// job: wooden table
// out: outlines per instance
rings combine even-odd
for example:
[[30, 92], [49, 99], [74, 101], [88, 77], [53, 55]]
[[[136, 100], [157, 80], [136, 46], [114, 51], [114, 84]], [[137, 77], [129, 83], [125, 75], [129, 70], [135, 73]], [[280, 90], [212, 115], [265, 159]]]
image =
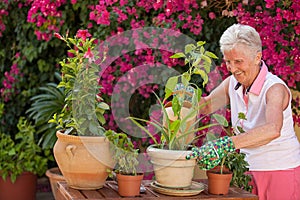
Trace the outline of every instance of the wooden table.
[[154, 191], [149, 185], [152, 181], [143, 181], [144, 186], [146, 187], [146, 193], [141, 193], [139, 197], [120, 197], [117, 191], [117, 185], [115, 181], [107, 181], [103, 188], [96, 190], [78, 190], [70, 188], [67, 186], [66, 182], [62, 181], [58, 182], [58, 191], [56, 195], [57, 200], [79, 200], [92, 199], [94, 200], [103, 199], [118, 200], [116, 199], [136, 200], [140, 199], [151, 200], [158, 199], [162, 200], [185, 199], [195, 199], [218, 200], [258, 200], [258, 197], [248, 192], [235, 187], [230, 187], [228, 195], [216, 195], [208, 194], [207, 190], [206, 180], [199, 180], [197, 181], [205, 183], [206, 189], [198, 195], [182, 197], [170, 196], [158, 193]]

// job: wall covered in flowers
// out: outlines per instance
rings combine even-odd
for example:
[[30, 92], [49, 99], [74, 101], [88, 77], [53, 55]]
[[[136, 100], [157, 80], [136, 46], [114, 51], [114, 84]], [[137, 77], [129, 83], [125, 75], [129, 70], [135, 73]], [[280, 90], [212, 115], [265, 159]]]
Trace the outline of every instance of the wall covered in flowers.
[[[50, 83], [57, 83], [59, 79], [55, 74], [60, 71], [59, 61], [68, 56], [65, 46], [54, 34], [93, 38], [99, 43], [106, 40], [110, 37], [119, 35], [130, 30], [149, 27], [160, 28], [177, 31], [197, 41], [206, 41], [206, 46], [208, 50], [216, 53], [219, 57], [214, 71], [211, 72], [210, 82], [204, 91], [208, 92], [220, 81], [219, 74], [222, 80], [229, 75], [222, 60], [218, 45], [219, 37], [226, 28], [232, 24], [237, 22], [250, 25], [256, 28], [262, 37], [263, 47], [263, 58], [269, 66], [271, 71], [279, 76], [287, 83], [289, 87], [299, 91], [300, 87], [300, 36], [300, 0], [242, 0], [224, 1], [214, 0], [210, 1], [202, 0], [119, 0], [3, 0], [0, 4], [0, 109], [0, 131], [12, 134], [16, 134], [16, 126], [19, 116], [29, 116], [28, 111], [36, 99], [34, 97], [42, 93], [41, 88]], [[139, 117], [145, 118], [155, 99], [151, 91], [162, 92], [162, 86], [155, 84], [143, 84], [143, 82], [149, 83], [153, 77], [146, 71], [138, 71], [134, 72], [134, 68], [145, 64], [154, 66], [158, 63], [180, 71], [184, 69], [183, 63], [179, 60], [168, 58], [174, 53], [166, 47], [152, 48], [147, 44], [134, 41], [132, 51], [125, 52], [119, 57], [114, 59], [102, 73], [99, 83], [103, 86], [99, 93], [109, 104], [116, 83], [121, 80], [126, 73], [131, 72], [127, 83], [125, 83], [119, 91], [119, 102], [116, 106], [117, 110], [122, 110], [122, 98], [123, 93], [127, 93], [131, 85], [141, 85], [132, 94], [129, 103], [130, 112]], [[119, 128], [112, 110], [106, 114], [106, 127], [115, 130]], [[295, 96], [293, 100], [294, 116], [295, 122], [300, 124], [300, 116], [296, 113], [300, 110], [299, 98]], [[148, 37], [151, 43], [166, 44], [157, 42], [166, 38], [153, 38], [154, 32], [145, 32], [143, 37]], [[142, 146], [152, 141], [146, 140], [137, 140], [135, 145]], [[116, 42], [116, 46], [126, 43], [126, 37]], [[31, 119], [36, 122], [37, 126], [41, 126], [41, 122], [36, 118]], [[230, 110], [225, 110], [228, 120]]]

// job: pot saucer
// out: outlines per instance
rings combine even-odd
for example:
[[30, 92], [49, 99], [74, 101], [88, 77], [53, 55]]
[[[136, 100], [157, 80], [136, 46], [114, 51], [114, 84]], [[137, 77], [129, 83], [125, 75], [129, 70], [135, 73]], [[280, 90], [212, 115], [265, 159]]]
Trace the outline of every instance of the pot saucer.
[[171, 188], [163, 187], [156, 183], [156, 180], [154, 183], [153, 181], [150, 185], [153, 190], [159, 193], [168, 195], [173, 196], [191, 196], [196, 195], [200, 193], [205, 189], [205, 185], [202, 183], [197, 182], [193, 181], [191, 185], [191, 186], [184, 188], [179, 188], [181, 189], [175, 188]]

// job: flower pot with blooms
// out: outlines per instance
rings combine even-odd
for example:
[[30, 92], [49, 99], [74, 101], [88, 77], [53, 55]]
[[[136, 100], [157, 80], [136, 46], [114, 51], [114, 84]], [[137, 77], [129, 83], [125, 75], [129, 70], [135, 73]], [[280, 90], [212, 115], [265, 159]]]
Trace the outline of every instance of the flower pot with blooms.
[[112, 158], [109, 148], [109, 142], [105, 136], [105, 130], [102, 125], [106, 122], [103, 115], [109, 107], [98, 94], [101, 87], [98, 82], [97, 72], [99, 66], [94, 62], [97, 58], [103, 60], [105, 57], [105, 52], [98, 52], [97, 56], [101, 56], [101, 58], [96, 57], [93, 51], [95, 47], [95, 39], [90, 39], [91, 35], [85, 30], [79, 30], [74, 38], [63, 37], [56, 32], [55, 36], [65, 42], [70, 49], [68, 50], [69, 56], [60, 62], [62, 75], [61, 80], [58, 86], [64, 89], [65, 99], [64, 106], [60, 112], [53, 115], [53, 118], [48, 122], [57, 124], [57, 134], [58, 139], [54, 146], [54, 155], [58, 165], [69, 186], [73, 188], [82, 189], [95, 189], [103, 187], [104, 183], [108, 176], [107, 170], [112, 168], [115, 163]]
[[[155, 176], [157, 184], [164, 187], [181, 188], [187, 187], [191, 185], [193, 176], [194, 168], [196, 164], [196, 159], [186, 160], [186, 156], [192, 152], [190, 150], [192, 142], [196, 139], [195, 133], [213, 126], [220, 125], [228, 126], [227, 121], [222, 115], [214, 114], [213, 117], [219, 122], [198, 127], [199, 122], [204, 118], [198, 118], [198, 112], [201, 107], [200, 102], [202, 91], [198, 86], [191, 81], [193, 75], [200, 75], [203, 80], [202, 86], [204, 87], [208, 81], [208, 74], [211, 70], [212, 58], [218, 58], [212, 53], [205, 50], [204, 45], [206, 43], [201, 41], [196, 44], [189, 44], [185, 46], [185, 51], [174, 54], [171, 58], [184, 58], [188, 67], [187, 71], [177, 76], [173, 76], [168, 79], [165, 88], [165, 95], [162, 101], [156, 94], [163, 116], [163, 122], [153, 120], [151, 121], [133, 117], [129, 117], [134, 123], [149, 135], [155, 144], [148, 147], [146, 152], [150, 155], [154, 168]], [[153, 134], [143, 126], [140, 122], [146, 123], [155, 127], [160, 135], [160, 140], [157, 140]], [[168, 177], [179, 177], [174, 180]], [[177, 175], [182, 174], [182, 179]]]
[[138, 157], [138, 149], [135, 149], [133, 144], [130, 138], [126, 134], [122, 133], [116, 133], [110, 130], [106, 132], [106, 136], [112, 143], [111, 147], [113, 158], [116, 163], [115, 169], [113, 170], [112, 175], [115, 174], [117, 179], [118, 187], [118, 191], [121, 196], [137, 196], [140, 194], [140, 190], [141, 182], [143, 178], [143, 173], [136, 170], [139, 164]]

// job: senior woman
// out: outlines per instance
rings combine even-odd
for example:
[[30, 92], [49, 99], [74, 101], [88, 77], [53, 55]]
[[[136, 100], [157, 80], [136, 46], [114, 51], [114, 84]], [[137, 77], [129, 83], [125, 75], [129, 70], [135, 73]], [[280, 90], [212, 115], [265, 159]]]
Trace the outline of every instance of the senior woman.
[[300, 146], [294, 131], [291, 104], [291, 93], [289, 89], [281, 79], [269, 72], [265, 63], [262, 59], [262, 46], [260, 37], [258, 33], [254, 28], [247, 25], [234, 24], [225, 31], [220, 39], [220, 46], [226, 66], [232, 75], [227, 78], [207, 96], [202, 98], [201, 103], [207, 102], [200, 112], [207, 114], [214, 112], [220, 108], [230, 104], [232, 122], [238, 121], [238, 112], [245, 112], [247, 120], [240, 120], [239, 125], [246, 131], [243, 133], [235, 133], [235, 135], [230, 137], [226, 136], [207, 143], [199, 148], [194, 148], [193, 153], [186, 158], [196, 157], [199, 165], [204, 169], [208, 169], [217, 165], [226, 152], [231, 152], [237, 149], [246, 154], [246, 159], [249, 164], [249, 171], [252, 176], [254, 185], [253, 192], [257, 194], [260, 200], [300, 200]]

